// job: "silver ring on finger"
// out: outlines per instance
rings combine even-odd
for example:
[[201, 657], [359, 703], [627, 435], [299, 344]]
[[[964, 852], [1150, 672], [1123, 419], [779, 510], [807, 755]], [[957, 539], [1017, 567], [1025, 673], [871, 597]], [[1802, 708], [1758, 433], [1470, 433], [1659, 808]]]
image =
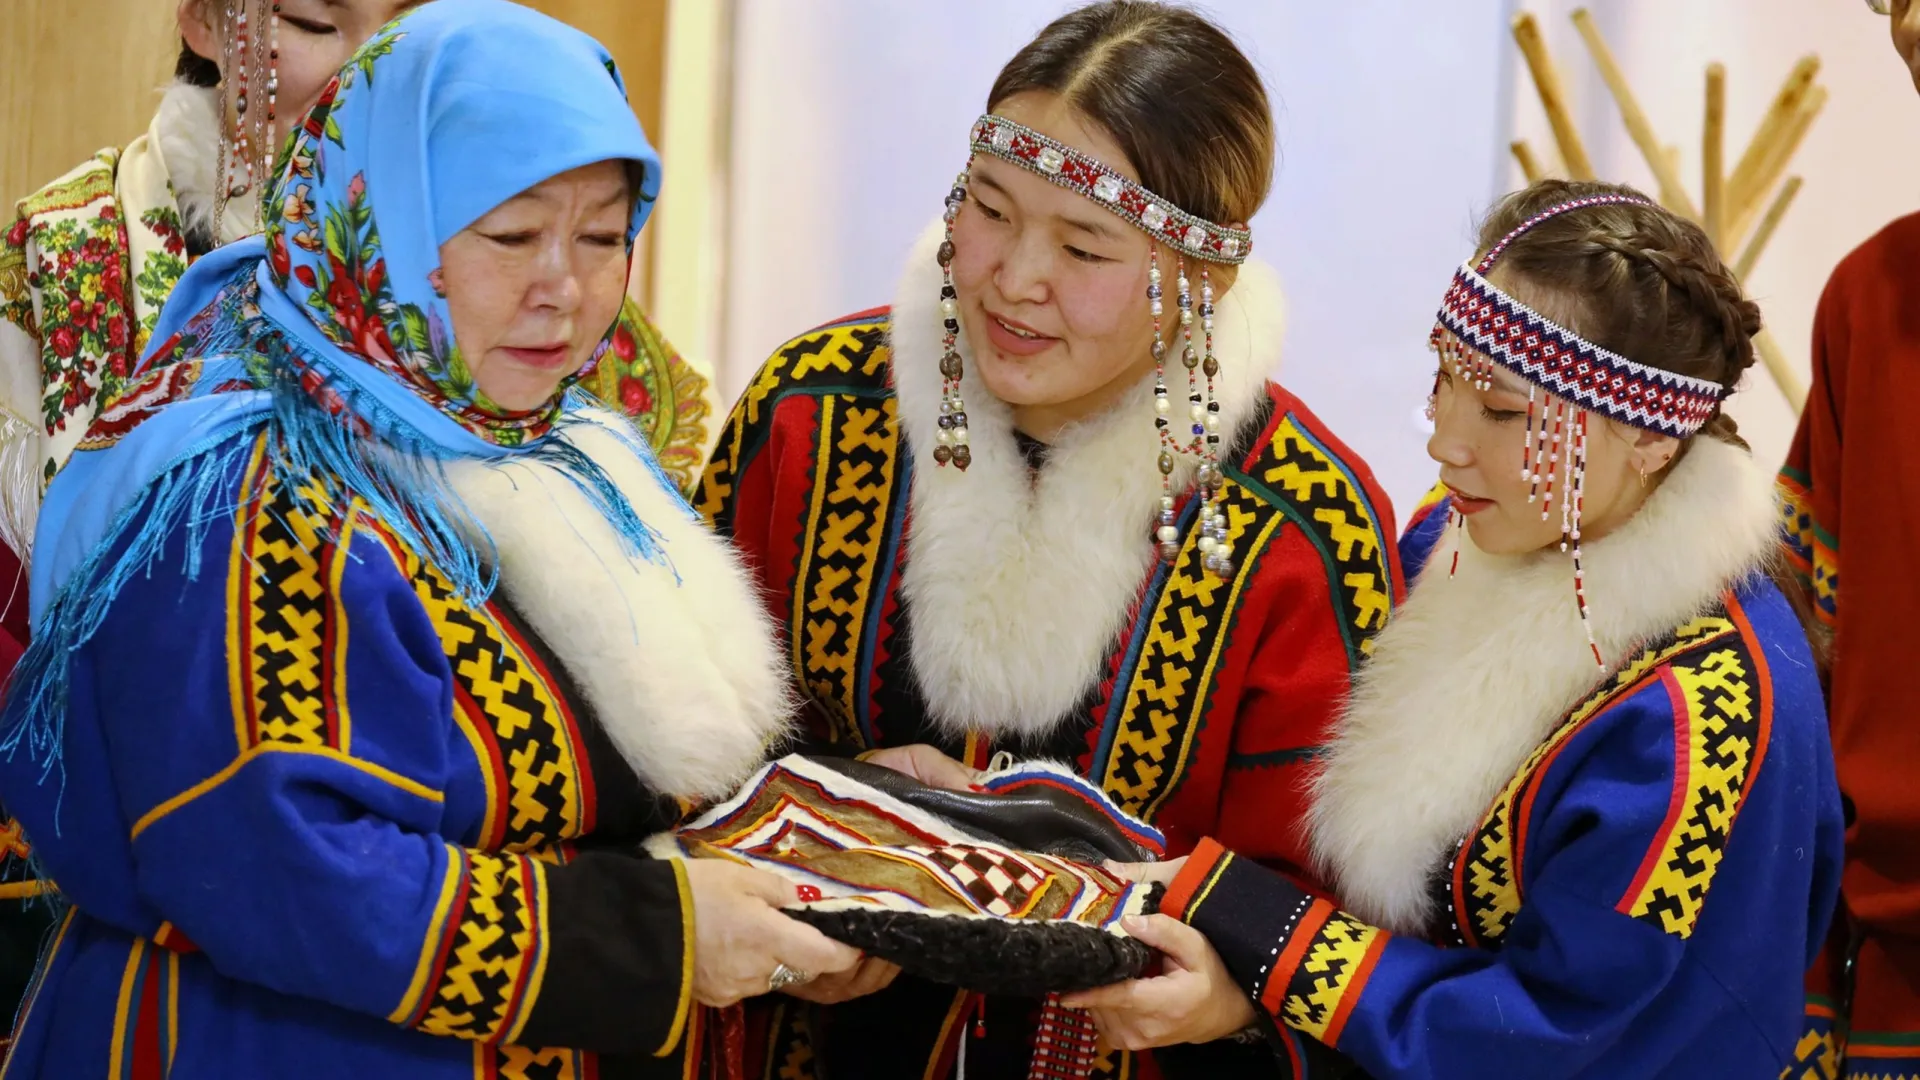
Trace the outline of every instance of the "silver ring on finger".
[[767, 981], [769, 992], [777, 992], [791, 986], [810, 982], [813, 976], [803, 971], [790, 967], [784, 963], [778, 963]]

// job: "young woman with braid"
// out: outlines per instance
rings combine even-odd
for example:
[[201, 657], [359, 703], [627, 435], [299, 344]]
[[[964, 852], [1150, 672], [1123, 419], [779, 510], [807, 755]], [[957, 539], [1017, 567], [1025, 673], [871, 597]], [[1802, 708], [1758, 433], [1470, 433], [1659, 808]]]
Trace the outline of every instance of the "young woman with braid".
[[1169, 884], [1157, 921], [1188, 955], [1167, 975], [1081, 994], [1108, 1039], [1125, 1047], [1210, 1038], [1261, 1017], [1337, 1048], [1378, 1080], [1483, 1076], [1580, 1077], [1776, 1076], [1792, 1056], [1800, 1018], [1800, 974], [1823, 938], [1837, 891], [1843, 829], [1813, 654], [1794, 604], [1773, 581], [1779, 518], [1771, 482], [1719, 410], [1750, 364], [1760, 316], [1698, 230], [1622, 186], [1548, 181], [1505, 199], [1483, 227], [1479, 254], [1456, 274], [1439, 313], [1431, 443], [1448, 495], [1413, 526], [1402, 548], [1415, 583], [1360, 674], [1311, 787], [1310, 848], [1340, 901], [1321, 900], [1208, 839], [1183, 861], [1131, 870]]

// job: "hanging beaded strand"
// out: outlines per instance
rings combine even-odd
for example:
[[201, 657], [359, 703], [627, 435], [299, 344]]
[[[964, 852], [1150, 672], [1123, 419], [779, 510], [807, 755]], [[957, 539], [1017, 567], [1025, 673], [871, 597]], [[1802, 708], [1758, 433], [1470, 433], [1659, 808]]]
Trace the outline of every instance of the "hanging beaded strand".
[[258, 224], [263, 228], [268, 215], [274, 168], [278, 152], [277, 127], [278, 60], [279, 56], [278, 42], [282, 8], [281, 0], [273, 0], [269, 11], [265, 53], [266, 58], [263, 67], [267, 93], [267, 105], [263, 126], [264, 139], [260, 155], [263, 167], [262, 181], [257, 202]]
[[1162, 273], [1158, 263], [1158, 244], [1150, 244], [1147, 296], [1153, 331], [1151, 352], [1155, 367], [1154, 398], [1155, 420], [1160, 450], [1156, 464], [1162, 477], [1161, 507], [1156, 520], [1155, 540], [1157, 553], [1163, 561], [1171, 563], [1178, 557], [1180, 532], [1176, 524], [1175, 505], [1171, 479], [1175, 463], [1175, 443], [1171, 434], [1171, 404], [1165, 378], [1166, 346], [1162, 327], [1163, 305]]
[[238, 25], [240, 14], [238, 0], [227, 0], [225, 7], [221, 51], [222, 85], [222, 127], [219, 140], [219, 172], [215, 195], [214, 229], [216, 244], [227, 204], [233, 192], [236, 164], [238, 123], [231, 132], [223, 125], [229, 108], [228, 96], [237, 79], [236, 72], [241, 63], [233, 30]]
[[1233, 551], [1225, 512], [1217, 496], [1225, 484], [1220, 462], [1221, 430], [1221, 407], [1216, 394], [1215, 380], [1220, 370], [1219, 362], [1214, 353], [1214, 291], [1211, 283], [1209, 266], [1202, 262], [1200, 317], [1203, 339], [1201, 367], [1205, 391], [1205, 453], [1200, 471], [1203, 508], [1211, 510], [1212, 533], [1202, 535], [1201, 548], [1207, 567], [1219, 577], [1226, 578], [1233, 573], [1232, 557]]
[[965, 200], [969, 173], [963, 170], [956, 178], [945, 203], [943, 240], [937, 252], [937, 260], [943, 273], [940, 302], [943, 330], [942, 356], [940, 366], [943, 382], [942, 398], [933, 454], [936, 464], [942, 468], [950, 463], [963, 472], [971, 465], [971, 454], [965, 407], [960, 388], [964, 367], [957, 345], [959, 330], [957, 294], [953, 283], [952, 264], [954, 257], [953, 224]]
[[245, 183], [230, 194], [240, 194], [252, 191], [255, 180], [254, 172], [252, 126], [249, 121], [249, 69], [254, 66], [249, 51], [250, 42], [248, 8], [251, 0], [241, 0], [237, 12], [236, 42], [237, 91], [235, 105], [236, 150], [240, 164], [245, 170]]
[[1572, 486], [1571, 542], [1577, 603], [1583, 628], [1593, 657], [1598, 667], [1604, 671], [1607, 666], [1594, 634], [1585, 587], [1582, 536], [1582, 524], [1584, 505], [1584, 484], [1587, 459], [1589, 413], [1583, 409], [1578, 412], [1575, 442]]

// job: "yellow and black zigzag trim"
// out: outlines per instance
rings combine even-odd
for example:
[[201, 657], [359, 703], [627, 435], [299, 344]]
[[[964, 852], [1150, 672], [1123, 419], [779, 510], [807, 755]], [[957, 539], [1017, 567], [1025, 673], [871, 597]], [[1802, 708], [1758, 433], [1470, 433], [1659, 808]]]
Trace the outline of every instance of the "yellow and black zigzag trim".
[[[1270, 982], [1261, 1000], [1281, 1021], [1331, 1047], [1336, 1046], [1348, 1020], [1388, 939], [1388, 935], [1321, 900], [1316, 900], [1276, 959], [1275, 972], [1288, 974], [1283, 991], [1276, 996], [1277, 980]], [[1301, 934], [1311, 931], [1303, 942]]]
[[239, 751], [267, 743], [350, 750], [350, 720], [345, 683], [349, 621], [339, 593], [358, 514], [336, 512], [325, 486], [311, 479], [290, 492], [266, 464], [264, 434], [258, 438], [245, 472], [229, 571], [228, 638], [229, 685]]
[[1669, 668], [1668, 690], [1674, 699], [1676, 738], [1684, 751], [1685, 774], [1676, 778], [1676, 804], [1663, 833], [1618, 910], [1683, 939], [1691, 936], [1735, 821], [1764, 755], [1771, 722], [1771, 692], [1759, 647], [1746, 633], [1733, 633], [1675, 660]]
[[1233, 579], [1222, 580], [1203, 567], [1196, 519], [1189, 524], [1181, 551], [1149, 613], [1138, 656], [1115, 695], [1121, 706], [1100, 786], [1130, 813], [1149, 821], [1177, 787], [1203, 719], [1215, 673], [1238, 601], [1268, 542], [1284, 518], [1275, 504], [1229, 475], [1217, 499], [1236, 558]]
[[1246, 470], [1247, 476], [1311, 537], [1327, 562], [1351, 666], [1357, 668], [1363, 657], [1371, 654], [1374, 638], [1388, 623], [1393, 593], [1389, 548], [1391, 541], [1382, 531], [1357, 478], [1290, 414], [1281, 419], [1265, 452]]
[[860, 720], [866, 687], [859, 674], [863, 635], [869, 621], [879, 617], [875, 583], [890, 552], [891, 518], [900, 494], [896, 481], [899, 438], [895, 399], [825, 393], [818, 400], [818, 427], [811, 503], [801, 533], [789, 628], [794, 671], [807, 696], [830, 711], [837, 740], [864, 748], [871, 741]]
[[823, 327], [788, 341], [764, 364], [733, 409], [696, 491], [694, 507], [725, 534], [736, 482], [767, 437], [769, 415], [780, 400], [792, 394], [849, 393], [871, 395], [887, 391], [882, 377], [888, 357], [888, 316], [882, 311]]
[[487, 1042], [515, 1042], [538, 995], [547, 962], [547, 888], [544, 867], [525, 855], [496, 855], [448, 845], [446, 874], [432, 923], [407, 994], [389, 1019], [437, 1035]]
[[448, 578], [383, 531], [382, 535], [436, 630], [454, 678], [453, 719], [472, 748], [485, 782], [486, 804], [476, 845], [487, 850], [530, 852], [585, 835], [592, 823], [591, 779], [578, 742], [577, 723], [562, 692], [531, 648], [489, 607], [475, 610], [460, 599]]
[[1514, 845], [1514, 827], [1529, 792], [1537, 785], [1554, 756], [1590, 720], [1608, 706], [1639, 690], [1649, 673], [1737, 633], [1734, 624], [1724, 617], [1708, 616], [1679, 627], [1662, 642], [1647, 649], [1570, 712], [1560, 726], [1530, 754], [1495, 799], [1488, 813], [1464, 844], [1455, 864], [1450, 864], [1454, 904], [1461, 918], [1456, 928], [1463, 941], [1475, 945], [1492, 945], [1503, 939], [1522, 903], [1520, 864]]

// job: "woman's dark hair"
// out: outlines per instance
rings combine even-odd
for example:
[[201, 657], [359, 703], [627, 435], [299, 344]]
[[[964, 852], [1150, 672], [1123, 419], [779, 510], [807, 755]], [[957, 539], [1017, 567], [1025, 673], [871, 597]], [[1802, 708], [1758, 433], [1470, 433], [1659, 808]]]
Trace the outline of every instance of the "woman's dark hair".
[[[1594, 342], [1639, 363], [1734, 388], [1755, 359], [1754, 338], [1762, 326], [1761, 314], [1700, 227], [1648, 201], [1649, 205], [1601, 204], [1561, 214], [1532, 227], [1504, 250], [1491, 273], [1524, 302]], [[1487, 215], [1478, 238], [1481, 255], [1527, 219], [1567, 201], [1603, 194], [1647, 199], [1632, 187], [1597, 182], [1543, 180], [1506, 197]], [[1744, 446], [1732, 418], [1718, 413], [1702, 433]]]
[[1248, 222], [1264, 201], [1272, 182], [1276, 139], [1268, 99], [1258, 73], [1225, 32], [1195, 11], [1151, 0], [1103, 0], [1058, 17], [1007, 63], [993, 84], [988, 100], [989, 112], [1016, 94], [1034, 91], [1052, 92], [1118, 142], [1146, 188], [1198, 217], [1223, 224]]
[[200, 56], [191, 49], [183, 38], [176, 64], [175, 73], [176, 78], [194, 86], [203, 87], [214, 87], [219, 84], [221, 77], [220, 69], [215, 61]]

